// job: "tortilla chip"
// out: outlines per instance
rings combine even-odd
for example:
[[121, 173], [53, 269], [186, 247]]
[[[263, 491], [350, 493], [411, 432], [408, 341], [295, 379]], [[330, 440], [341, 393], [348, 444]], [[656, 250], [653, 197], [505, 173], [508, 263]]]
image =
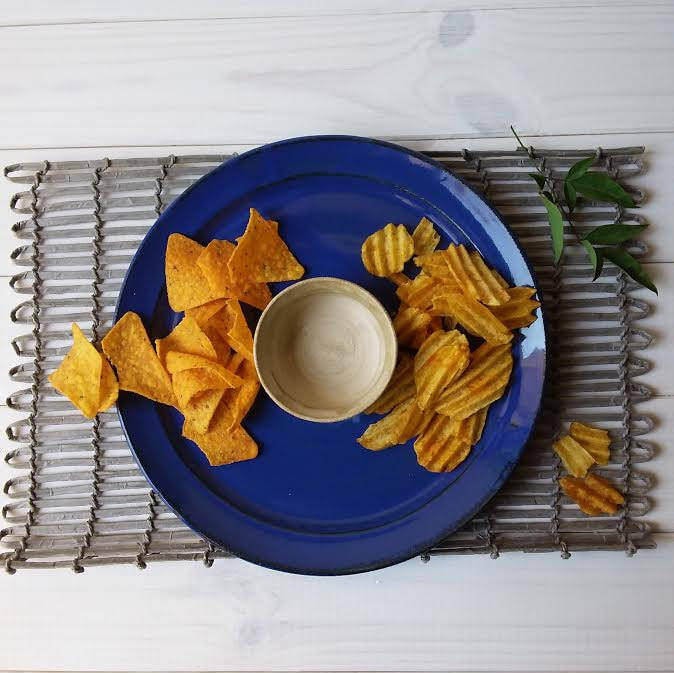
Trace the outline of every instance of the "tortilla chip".
[[185, 423], [189, 422], [196, 432], [203, 433], [208, 432], [212, 419], [225, 392], [222, 388], [218, 390], [207, 390], [197, 394], [184, 406], [180, 408], [185, 418]]
[[224, 338], [231, 347], [247, 359], [253, 362], [253, 337], [238, 300], [228, 300], [225, 310], [229, 319], [229, 327]]
[[158, 402], [175, 406], [175, 401], [170, 378], [153, 349], [140, 317], [136, 313], [127, 312], [113, 327], [102, 341], [102, 349], [116, 370], [120, 389], [134, 392]]
[[202, 329], [205, 327], [209, 320], [225, 306], [226, 298], [220, 298], [199, 306], [193, 307], [185, 310], [185, 317], [192, 317]]
[[435, 250], [440, 241], [440, 236], [435, 229], [433, 223], [423, 216], [412, 234], [414, 245], [414, 254], [419, 256], [431, 253]]
[[182, 371], [201, 368], [205, 369], [221, 378], [224, 382], [228, 383], [228, 387], [237, 387], [243, 384], [243, 379], [221, 364], [213, 362], [200, 356], [176, 352], [168, 352], [166, 360], [167, 368], [172, 376]]
[[226, 367], [231, 359], [232, 351], [230, 347], [219, 330], [215, 328], [213, 324], [209, 324], [204, 327], [204, 333], [206, 334], [214, 348], [216, 353], [216, 361]]
[[234, 372], [242, 378], [243, 382], [241, 386], [235, 389], [227, 391], [222, 401], [229, 407], [232, 414], [231, 427], [240, 424], [248, 413], [256, 398], [260, 388], [260, 384], [254, 364], [250, 360], [242, 359], [241, 365]]
[[198, 355], [213, 360], [217, 360], [217, 354], [215, 349], [209, 338], [199, 326], [196, 320], [190, 317], [185, 317], [172, 331], [170, 334], [163, 338], [155, 340], [156, 350], [158, 356], [164, 367], [167, 353], [172, 351]]
[[219, 298], [211, 289], [197, 262], [204, 248], [198, 243], [181, 234], [175, 233], [169, 236], [166, 252], [165, 263], [165, 273], [169, 305], [174, 311], [178, 312], [204, 304]]
[[103, 357], [87, 339], [77, 324], [72, 323], [73, 345], [58, 368], [49, 378], [51, 385], [62, 394], [66, 396], [87, 418], [94, 418], [98, 412], [100, 404], [101, 377]]
[[186, 408], [195, 396], [208, 390], [224, 390], [233, 388], [231, 379], [224, 378], [216, 371], [204, 368], [198, 368], [194, 369], [189, 369], [178, 372], [172, 376], [173, 388], [180, 409]]
[[261, 216], [255, 209], [251, 207], [248, 224], [244, 233], [229, 260], [228, 265], [232, 278], [236, 279], [238, 283], [246, 287], [254, 283], [287, 281], [300, 279], [304, 274], [304, 268], [297, 260], [279, 235], [275, 226]]
[[101, 355], [102, 363], [100, 385], [100, 396], [98, 410], [99, 413], [108, 410], [117, 400], [118, 396], [119, 386], [113, 370], [109, 362]]
[[195, 442], [206, 456], [212, 466], [224, 465], [255, 458], [258, 454], [258, 445], [240, 425], [231, 426], [232, 414], [226, 406], [221, 404], [216, 410], [211, 422], [210, 429], [206, 432], [200, 432], [191, 421], [186, 419], [183, 428], [183, 436]]
[[247, 284], [247, 278], [242, 282], [238, 282], [236, 277], [232, 276], [228, 264], [236, 246], [227, 240], [221, 240], [213, 239], [199, 257], [198, 263], [202, 272], [207, 279], [213, 291], [219, 296], [238, 299], [261, 310], [265, 308], [271, 299], [271, 291], [266, 283], [257, 283]]

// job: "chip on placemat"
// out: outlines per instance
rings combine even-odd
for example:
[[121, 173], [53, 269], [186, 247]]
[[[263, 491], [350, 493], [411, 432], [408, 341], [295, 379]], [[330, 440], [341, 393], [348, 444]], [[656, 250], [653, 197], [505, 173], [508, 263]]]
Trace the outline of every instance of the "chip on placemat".
[[367, 237], [361, 246], [361, 258], [365, 267], [371, 274], [381, 277], [388, 277], [403, 270], [404, 264], [414, 255], [414, 243], [412, 238], [404, 225], [389, 224]]
[[433, 472], [448, 472], [454, 469], [469, 455], [471, 448], [470, 442], [460, 435], [456, 434], [456, 428], [451, 419], [437, 414], [413, 444], [418, 463], [427, 470]]
[[606, 480], [593, 474], [589, 474], [586, 478], [562, 477], [559, 481], [560, 487], [566, 495], [579, 505], [581, 511], [591, 516], [596, 516], [602, 513], [613, 514], [617, 511], [618, 506], [625, 503], [623, 495], [618, 491]]
[[452, 292], [436, 297], [433, 302], [433, 314], [452, 317], [470, 333], [480, 337], [491, 343], [498, 344], [504, 344], [510, 342], [513, 336], [509, 329], [499, 321], [489, 309], [475, 299], [461, 293]]
[[117, 401], [119, 388], [118, 382], [110, 363], [101, 354], [102, 366], [101, 370], [100, 397], [98, 411], [100, 413], [107, 410]]
[[88, 418], [95, 417], [101, 405], [101, 384], [103, 360], [102, 356], [87, 339], [77, 324], [72, 323], [73, 345], [59, 366], [49, 377], [49, 381], [54, 388], [64, 395]]
[[144, 326], [139, 316], [133, 312], [126, 312], [102, 340], [103, 351], [116, 370], [120, 389], [137, 393], [154, 401], [174, 406], [176, 402], [169, 375], [162, 365], [151, 344]]
[[608, 431], [573, 421], [570, 425], [570, 436], [580, 444], [593, 458], [598, 464], [603, 465], [608, 464], [610, 457], [610, 446], [611, 440]]
[[587, 473], [589, 469], [594, 463], [594, 459], [575, 439], [568, 435], [564, 435], [557, 440], [553, 445], [553, 449], [560, 458], [566, 469], [569, 473], [576, 477], [584, 477]]
[[390, 447], [408, 440], [421, 424], [425, 415], [423, 410], [418, 407], [415, 400], [411, 398], [397, 406], [383, 418], [375, 423], [371, 424], [357, 440], [363, 447], [372, 450], [379, 450]]
[[213, 360], [217, 359], [216, 350], [208, 337], [201, 328], [194, 318], [186, 316], [178, 324], [166, 337], [155, 340], [156, 352], [161, 362], [165, 365], [166, 357], [167, 353], [173, 351], [198, 355]]
[[424, 216], [418, 224], [412, 235], [414, 246], [414, 255], [422, 255], [430, 253], [434, 251], [440, 241], [440, 236], [435, 229], [433, 223]]
[[228, 262], [231, 277], [244, 287], [254, 283], [290, 281], [300, 279], [304, 274], [304, 268], [294, 256], [279, 234], [276, 225], [262, 217], [259, 212], [251, 208], [247, 226]]
[[423, 409], [432, 409], [443, 390], [467, 368], [470, 358], [470, 350], [466, 336], [455, 330], [447, 332], [440, 330], [431, 334], [423, 343], [415, 356], [414, 367], [414, 375], [417, 393], [417, 403]]
[[173, 310], [178, 312], [207, 303], [218, 298], [217, 294], [213, 293], [207, 280], [202, 273], [197, 263], [204, 249], [202, 245], [179, 233], [169, 235], [165, 260], [165, 275], [169, 305]]
[[414, 378], [414, 358], [408, 353], [401, 351], [399, 354], [396, 366], [389, 382], [386, 388], [377, 400], [365, 410], [365, 413], [372, 414], [386, 414], [399, 404], [409, 399], [415, 395], [416, 389]]
[[224, 465], [255, 458], [258, 454], [258, 447], [256, 443], [240, 424], [232, 426], [232, 416], [230, 410], [221, 403], [217, 408], [207, 431], [202, 433], [191, 421], [186, 420], [183, 426], [183, 436], [195, 442], [206, 456], [212, 466]]

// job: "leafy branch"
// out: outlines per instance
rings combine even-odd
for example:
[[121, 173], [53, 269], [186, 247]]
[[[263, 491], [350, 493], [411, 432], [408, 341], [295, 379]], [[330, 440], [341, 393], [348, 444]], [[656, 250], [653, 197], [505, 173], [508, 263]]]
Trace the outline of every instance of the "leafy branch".
[[[552, 178], [539, 169], [529, 175], [537, 184], [540, 198], [546, 209], [551, 233], [554, 264], [558, 265], [563, 255], [565, 221], [578, 242], [584, 249], [593, 269], [595, 280], [600, 276], [605, 258], [609, 260], [638, 283], [657, 294], [657, 288], [640, 262], [621, 245], [635, 239], [647, 225], [610, 224], [599, 226], [583, 236], [576, 226], [573, 217], [579, 194], [590, 200], [616, 204], [622, 207], [636, 207], [633, 197], [615, 181], [604, 173], [589, 171], [595, 160], [594, 156], [577, 161], [567, 172], [563, 184], [563, 199], [556, 189]], [[520, 145], [525, 151], [529, 151], [511, 125], [511, 130]]]

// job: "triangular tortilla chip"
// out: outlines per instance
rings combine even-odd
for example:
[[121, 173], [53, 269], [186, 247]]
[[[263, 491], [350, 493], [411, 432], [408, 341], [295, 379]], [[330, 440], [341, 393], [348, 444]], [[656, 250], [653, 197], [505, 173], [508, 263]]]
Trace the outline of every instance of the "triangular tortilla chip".
[[201, 305], [219, 298], [217, 294], [213, 293], [197, 262], [204, 248], [198, 243], [181, 234], [175, 233], [169, 236], [166, 252], [165, 263], [165, 273], [169, 305], [173, 310], [178, 312]]
[[232, 351], [230, 347], [219, 330], [211, 324], [209, 324], [204, 327], [204, 331], [211, 342], [216, 352], [216, 361], [224, 366], [227, 366], [231, 358]]
[[72, 323], [73, 345], [58, 368], [48, 379], [54, 388], [67, 397], [88, 418], [94, 418], [99, 409], [101, 376], [103, 358], [93, 345], [89, 342], [77, 324]]
[[253, 337], [238, 300], [228, 300], [225, 310], [228, 317], [229, 327], [224, 337], [228, 344], [236, 351], [252, 362], [253, 358]]
[[245, 286], [253, 283], [286, 281], [300, 279], [304, 274], [304, 269], [293, 255], [272, 224], [263, 218], [255, 209], [251, 208], [247, 228], [231, 256], [228, 265], [232, 277]]
[[207, 279], [213, 292], [223, 297], [236, 298], [261, 310], [265, 308], [271, 299], [271, 293], [266, 283], [255, 283], [248, 285], [247, 279], [240, 283], [231, 275], [228, 265], [229, 260], [235, 249], [235, 245], [226, 240], [213, 239], [202, 253], [198, 261], [199, 266], [203, 274]]
[[243, 379], [224, 366], [197, 355], [174, 352], [169, 352], [166, 359], [168, 371], [173, 375], [186, 370], [203, 368], [217, 375], [231, 387], [237, 387], [243, 384]]
[[233, 379], [225, 378], [221, 376], [219, 372], [205, 368], [186, 369], [172, 375], [173, 389], [180, 409], [185, 408], [195, 396], [208, 390], [223, 390], [232, 388]]
[[207, 433], [211, 422], [225, 391], [221, 390], [207, 390], [194, 396], [189, 403], [180, 409], [185, 417], [185, 422], [189, 424], [198, 433]]
[[176, 406], [170, 378], [153, 349], [140, 317], [136, 313], [127, 312], [114, 326], [102, 341], [102, 349], [116, 370], [120, 389], [134, 392], [161, 403]]
[[241, 366], [236, 370], [236, 374], [243, 379], [243, 384], [238, 388], [227, 391], [225, 397], [233, 416], [230, 427], [240, 424], [248, 413], [256, 398], [260, 388], [260, 384], [254, 364], [248, 360], [243, 360]]
[[189, 317], [194, 318], [199, 326], [203, 329], [210, 319], [224, 307], [226, 299], [224, 298], [214, 300], [202, 305], [190, 308], [185, 310], [185, 317]]
[[156, 352], [161, 362], [165, 365], [166, 354], [171, 351], [186, 353], [197, 355], [213, 360], [217, 360], [217, 354], [215, 349], [208, 337], [200, 327], [194, 318], [186, 316], [172, 331], [168, 336], [155, 340]]
[[113, 370], [111, 366], [107, 360], [101, 356], [102, 363], [100, 387], [100, 395], [98, 413], [108, 410], [117, 400], [118, 396], [119, 386]]
[[258, 454], [258, 447], [256, 443], [244, 429], [239, 425], [231, 427], [231, 414], [227, 407], [221, 404], [216, 410], [211, 422], [210, 429], [206, 432], [200, 432], [191, 421], [186, 420], [183, 427], [183, 436], [195, 442], [207, 457], [212, 466], [223, 465], [255, 458]]

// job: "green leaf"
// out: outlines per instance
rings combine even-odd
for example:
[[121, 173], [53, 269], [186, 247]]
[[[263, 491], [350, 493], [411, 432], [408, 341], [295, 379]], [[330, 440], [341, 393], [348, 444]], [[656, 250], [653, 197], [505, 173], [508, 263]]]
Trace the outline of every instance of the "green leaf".
[[618, 247], [602, 248], [602, 254], [613, 263], [620, 268], [638, 283], [657, 294], [658, 294], [657, 288], [646, 271], [641, 265], [630, 253], [623, 249]]
[[566, 179], [564, 183], [564, 194], [567, 205], [572, 212], [575, 207], [577, 199], [577, 193], [572, 183], [567, 179]]
[[615, 203], [625, 207], [633, 207], [635, 204], [631, 196], [616, 182], [607, 175], [602, 173], [592, 172], [594, 173], [587, 173], [572, 181], [574, 188], [583, 195], [591, 199], [599, 201]]
[[593, 230], [586, 235], [585, 239], [591, 243], [597, 245], [614, 245], [619, 244], [637, 237], [639, 233], [645, 229], [647, 225], [610, 224], [598, 227]]
[[579, 161], [572, 166], [568, 171], [565, 179], [571, 181], [572, 181], [586, 174], [588, 169], [592, 166], [595, 160], [595, 157], [589, 157]]
[[559, 208], [548, 198], [541, 194], [540, 197], [546, 208], [551, 231], [554, 264], [558, 264], [562, 256], [564, 245], [564, 222]]
[[545, 188], [546, 180], [545, 176], [539, 173], [528, 173], [528, 174], [531, 178], [535, 180], [539, 188], [539, 190], [543, 190]]
[[597, 279], [601, 274], [603, 266], [603, 257], [602, 250], [594, 248], [588, 240], [581, 240], [581, 242], [593, 267], [593, 281]]

